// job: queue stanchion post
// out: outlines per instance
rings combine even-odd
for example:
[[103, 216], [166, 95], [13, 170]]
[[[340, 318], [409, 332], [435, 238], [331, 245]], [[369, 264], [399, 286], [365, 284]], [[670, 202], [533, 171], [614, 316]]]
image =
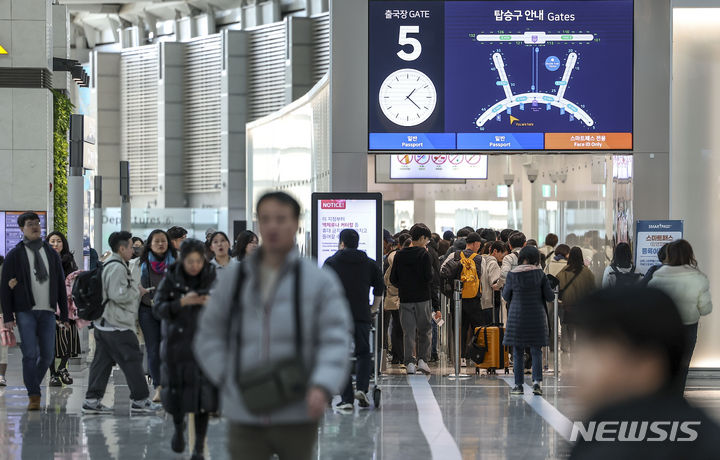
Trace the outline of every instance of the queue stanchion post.
[[454, 351], [454, 367], [455, 373], [448, 376], [449, 378], [457, 380], [470, 378], [472, 376], [460, 372], [461, 366], [461, 335], [462, 294], [463, 284], [461, 280], [455, 280], [454, 283], [453, 297], [454, 305]]
[[553, 358], [554, 362], [554, 376], [556, 379], [556, 386], [557, 384], [557, 379], [559, 375], [559, 309], [559, 292], [556, 287], [554, 290], [554, 310], [553, 314], [554, 330], [553, 338], [554, 338], [554, 354]]

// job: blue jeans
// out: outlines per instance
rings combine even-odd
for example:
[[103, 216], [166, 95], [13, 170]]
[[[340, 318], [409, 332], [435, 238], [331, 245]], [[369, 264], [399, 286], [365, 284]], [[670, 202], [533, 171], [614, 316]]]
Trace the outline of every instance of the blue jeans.
[[[524, 381], [524, 347], [513, 346], [513, 361], [514, 369], [515, 385], [523, 385]], [[541, 347], [530, 347], [530, 349], [532, 360], [532, 378], [533, 382], [542, 382], [542, 351]]]
[[55, 357], [55, 337], [56, 321], [54, 312], [31, 310], [24, 312], [19, 312], [15, 314], [21, 342], [20, 346], [22, 354], [23, 378], [29, 396], [41, 396], [40, 386], [44, 377]]
[[139, 308], [138, 319], [144, 338], [147, 356], [148, 369], [152, 380], [153, 387], [157, 388], [160, 384], [160, 345], [162, 337], [161, 330], [161, 321], [155, 318], [152, 312], [152, 308], [142, 305]]

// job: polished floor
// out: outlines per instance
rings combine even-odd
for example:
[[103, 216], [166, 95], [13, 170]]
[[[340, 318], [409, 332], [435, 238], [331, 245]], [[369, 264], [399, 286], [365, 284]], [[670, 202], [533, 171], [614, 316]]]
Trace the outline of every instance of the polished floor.
[[[451, 369], [435, 367], [433, 376], [404, 376], [399, 368], [391, 368], [381, 380], [382, 396], [380, 409], [360, 410], [348, 415], [328, 411], [319, 431], [317, 459], [364, 459], [551, 459], [567, 457], [569, 446], [562, 433], [569, 422], [579, 416], [579, 410], [572, 400], [572, 387], [547, 375], [544, 384], [545, 394], [542, 398], [530, 395], [510, 396], [509, 376], [475, 376], [459, 381], [444, 376]], [[157, 416], [129, 416], [129, 391], [120, 372], [113, 374], [104, 403], [115, 408], [115, 416], [82, 416], [81, 407], [87, 382], [87, 367], [73, 366], [74, 385], [63, 388], [43, 388], [42, 412], [26, 413], [27, 397], [22, 386], [19, 350], [11, 348], [7, 387], [0, 389], [0, 459], [54, 459], [182, 459], [190, 456], [174, 454], [169, 447], [172, 430], [171, 420], [162, 413]], [[689, 381], [688, 398], [720, 420], [720, 381], [703, 379]], [[209, 431], [206, 459], [229, 459], [225, 449], [226, 423], [220, 419], [213, 419]]]

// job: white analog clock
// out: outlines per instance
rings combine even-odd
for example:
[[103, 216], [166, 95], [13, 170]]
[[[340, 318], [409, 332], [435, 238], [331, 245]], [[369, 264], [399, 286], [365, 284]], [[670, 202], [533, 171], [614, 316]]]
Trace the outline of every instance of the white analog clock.
[[437, 101], [437, 94], [435, 86], [429, 77], [422, 72], [414, 69], [402, 69], [392, 73], [385, 79], [379, 92], [379, 101], [381, 109], [387, 118], [394, 123], [401, 126], [416, 126], [427, 120], [433, 114]]

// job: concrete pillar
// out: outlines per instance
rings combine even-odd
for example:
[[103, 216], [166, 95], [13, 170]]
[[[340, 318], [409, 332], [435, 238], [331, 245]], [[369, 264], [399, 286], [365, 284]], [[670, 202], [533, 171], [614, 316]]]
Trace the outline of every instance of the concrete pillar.
[[367, 36], [368, 32], [367, 3], [355, 0], [332, 0], [330, 4], [330, 47], [331, 61], [330, 76], [330, 108], [331, 112], [330, 135], [331, 161], [331, 191], [362, 192], [367, 191], [367, 171], [368, 167], [367, 146], [368, 139], [367, 126], [367, 62], [364, 58], [368, 53]]
[[246, 176], [246, 147], [245, 126], [247, 122], [248, 106], [247, 68], [248, 54], [248, 46], [247, 33], [243, 31], [223, 31], [224, 61], [221, 82], [221, 178], [220, 204], [228, 209], [227, 216], [227, 228], [232, 230], [234, 221], [246, 219], [247, 181]]
[[159, 47], [161, 69], [158, 85], [158, 196], [157, 208], [186, 207], [186, 201], [183, 185], [183, 143], [184, 129], [183, 108], [184, 88], [183, 84], [184, 72], [184, 44], [171, 42], [162, 42]]
[[669, 148], [670, 116], [671, 44], [671, 13], [670, 0], [635, 0], [634, 104], [634, 198], [633, 211], [636, 219], [663, 219], [669, 216]]
[[[0, 87], [0, 198], [0, 209], [47, 212], [48, 230], [52, 229], [54, 220], [53, 207], [53, 95], [38, 78], [35, 87]], [[53, 47], [51, 2], [44, 0], [0, 1], [0, 43], [8, 53], [0, 56], [0, 67], [5, 75], [12, 74], [16, 69], [27, 68], [36, 69], [38, 75], [51, 72]]]

